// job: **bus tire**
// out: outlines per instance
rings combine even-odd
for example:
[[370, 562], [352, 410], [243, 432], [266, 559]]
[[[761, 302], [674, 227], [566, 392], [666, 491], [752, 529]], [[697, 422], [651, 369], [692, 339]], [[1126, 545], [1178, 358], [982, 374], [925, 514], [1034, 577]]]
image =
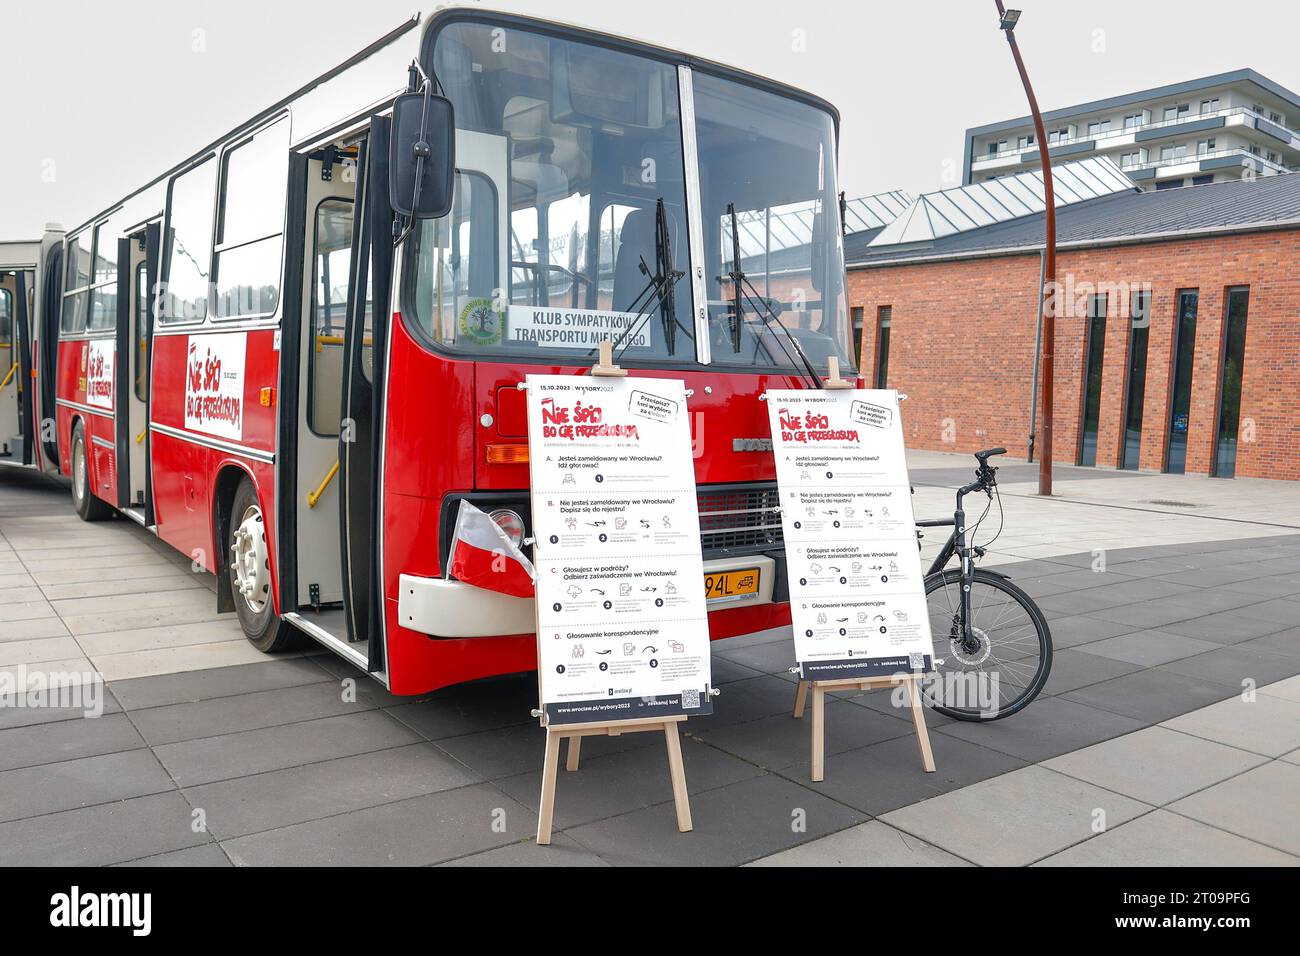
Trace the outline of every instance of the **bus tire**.
[[225, 558], [229, 562], [231, 594], [242, 630], [252, 645], [264, 653], [287, 650], [297, 645], [297, 632], [280, 620], [276, 613], [271, 589], [270, 546], [265, 532], [264, 519], [253, 483], [246, 477], [241, 480], [231, 502]]
[[74, 507], [81, 520], [91, 522], [104, 520], [112, 516], [114, 509], [104, 501], [96, 497], [90, 487], [90, 466], [84, 424], [78, 420], [73, 429], [71, 456], [71, 488]]

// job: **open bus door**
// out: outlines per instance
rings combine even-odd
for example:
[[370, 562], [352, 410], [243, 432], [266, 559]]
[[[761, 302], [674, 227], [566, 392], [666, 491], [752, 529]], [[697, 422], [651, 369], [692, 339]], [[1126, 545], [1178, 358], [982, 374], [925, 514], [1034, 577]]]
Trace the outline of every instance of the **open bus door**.
[[344, 343], [343, 387], [339, 449], [341, 548], [347, 629], [350, 642], [367, 641], [369, 670], [384, 671], [382, 582], [379, 575], [379, 472], [385, 347], [392, 257], [392, 211], [388, 204], [388, 142], [390, 123], [387, 117], [373, 117], [369, 136], [358, 157], [358, 199], [353, 236], [350, 288]]
[[27, 407], [30, 403], [30, 321], [27, 297], [33, 272], [19, 267], [0, 277], [0, 463], [27, 465], [31, 463], [33, 453], [32, 418]]
[[148, 433], [150, 382], [150, 357], [152, 345], [152, 291], [157, 280], [161, 230], [160, 223], [154, 221], [119, 241], [116, 336], [116, 365], [114, 406], [118, 411], [115, 438], [119, 509], [146, 527], [155, 525], [151, 489]]
[[40, 443], [40, 450], [49, 464], [48, 470], [57, 473], [61, 472], [56, 426], [56, 394], [59, 330], [62, 301], [63, 277], [63, 249], [60, 241], [54, 239], [46, 255], [42, 279], [40, 316], [38, 324], [34, 326], [36, 347], [33, 357], [36, 386], [33, 390], [32, 418]]

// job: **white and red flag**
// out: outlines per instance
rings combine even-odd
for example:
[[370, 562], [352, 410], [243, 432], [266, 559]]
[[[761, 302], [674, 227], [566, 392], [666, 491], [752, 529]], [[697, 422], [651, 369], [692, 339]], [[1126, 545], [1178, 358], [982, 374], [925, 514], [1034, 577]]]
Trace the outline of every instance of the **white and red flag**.
[[462, 498], [457, 515], [450, 565], [450, 575], [466, 584], [523, 598], [534, 596], [535, 568], [518, 546], [514, 544], [504, 530], [484, 512]]

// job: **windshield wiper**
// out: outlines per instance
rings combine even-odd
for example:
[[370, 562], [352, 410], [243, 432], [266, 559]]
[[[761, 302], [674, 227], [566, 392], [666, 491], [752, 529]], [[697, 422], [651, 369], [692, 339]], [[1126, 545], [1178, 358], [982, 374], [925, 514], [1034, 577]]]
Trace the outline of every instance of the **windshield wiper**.
[[[676, 317], [674, 288], [685, 272], [672, 268], [672, 254], [664, 203], [661, 196], [656, 203], [656, 267], [653, 275], [642, 257], [639, 262], [639, 271], [649, 277], [646, 287], [635, 297], [628, 311], [635, 310], [633, 319], [611, 345], [616, 359], [635, 339], [635, 335], [658, 303], [661, 312], [669, 355], [675, 354], [675, 333], [680, 324]], [[595, 355], [598, 349], [592, 349], [588, 355]]]
[[[730, 218], [733, 244], [733, 268], [729, 274], [733, 288], [732, 342], [735, 353], [740, 353], [743, 316], [742, 297], [748, 300], [756, 314], [762, 319], [769, 330], [775, 328], [780, 331], [793, 347], [814, 387], [820, 389], [824, 387], [820, 376], [796, 337], [776, 316], [766, 298], [759, 294], [741, 268], [740, 248], [735, 203], [729, 203], [727, 209]], [[784, 352], [792, 364], [797, 364], [784, 343], [778, 338]]]

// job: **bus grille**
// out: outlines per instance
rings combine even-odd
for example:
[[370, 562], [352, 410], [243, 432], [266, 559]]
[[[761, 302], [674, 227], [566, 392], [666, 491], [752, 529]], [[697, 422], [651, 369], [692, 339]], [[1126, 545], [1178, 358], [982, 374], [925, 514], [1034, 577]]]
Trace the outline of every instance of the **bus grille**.
[[762, 482], [742, 485], [702, 486], [697, 491], [703, 553], [756, 552], [784, 546], [779, 510], [779, 495], [775, 482]]

